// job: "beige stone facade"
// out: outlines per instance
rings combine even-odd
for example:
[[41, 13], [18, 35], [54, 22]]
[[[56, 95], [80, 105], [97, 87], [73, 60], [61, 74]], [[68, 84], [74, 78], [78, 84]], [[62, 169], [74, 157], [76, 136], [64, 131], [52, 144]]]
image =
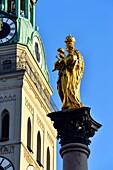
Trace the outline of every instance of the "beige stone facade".
[[[0, 73], [0, 156], [7, 158], [11, 161], [13, 165], [15, 170], [27, 170], [30, 165], [36, 170], [56, 170], [56, 132], [53, 127], [53, 125], [49, 118], [48, 119], [47, 114], [54, 110], [50, 102], [50, 98], [52, 94], [52, 90], [49, 84], [41, 70], [38, 64], [29, 51], [26, 46], [15, 44], [13, 45], [9, 45], [0, 47], [0, 68], [1, 66]], [[6, 129], [9, 133], [4, 131], [3, 123], [6, 121], [9, 125]], [[6, 119], [4, 117], [7, 115]]]

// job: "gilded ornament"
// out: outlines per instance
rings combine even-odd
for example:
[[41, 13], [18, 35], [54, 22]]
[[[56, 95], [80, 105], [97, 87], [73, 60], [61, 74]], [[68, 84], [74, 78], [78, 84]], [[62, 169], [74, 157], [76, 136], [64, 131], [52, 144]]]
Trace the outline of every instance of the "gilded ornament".
[[0, 19], [0, 32], [2, 30], [3, 24], [2, 19]]
[[60, 48], [56, 51], [58, 52], [58, 56], [56, 56], [57, 61], [55, 62], [53, 71], [57, 70], [59, 71], [58, 74], [57, 88], [60, 98], [62, 102], [62, 109], [75, 108], [79, 108], [84, 106], [81, 101], [80, 98], [80, 82], [83, 75], [84, 69], [84, 61], [82, 56], [79, 51], [75, 49], [74, 44], [76, 42], [75, 38], [71, 35], [70, 35], [65, 38], [66, 47], [66, 51], [69, 53], [66, 55], [63, 48]]

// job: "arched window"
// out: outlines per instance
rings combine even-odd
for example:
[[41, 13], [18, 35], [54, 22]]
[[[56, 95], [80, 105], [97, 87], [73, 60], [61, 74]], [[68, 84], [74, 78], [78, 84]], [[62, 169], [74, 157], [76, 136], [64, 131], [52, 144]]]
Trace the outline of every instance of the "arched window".
[[2, 0], [0, 0], [0, 7], [2, 4]]
[[6, 1], [8, 2], [8, 12], [14, 14], [15, 14], [16, 10], [15, 5], [15, 0], [10, 0]]
[[33, 26], [33, 5], [31, 0], [30, 1], [30, 20]]
[[9, 138], [9, 126], [10, 118], [9, 113], [7, 109], [4, 109], [1, 116], [1, 125], [2, 123], [1, 130], [1, 138], [5, 140], [8, 140]]
[[25, 0], [20, 0], [20, 15], [23, 17], [25, 17]]
[[41, 163], [41, 137], [40, 132], [38, 132], [37, 137], [37, 161], [40, 166]]
[[46, 168], [48, 170], [50, 170], [50, 151], [48, 146], [47, 151], [47, 159], [46, 163], [47, 161]]
[[27, 124], [27, 147], [30, 152], [32, 152], [31, 147], [31, 121], [29, 116]]

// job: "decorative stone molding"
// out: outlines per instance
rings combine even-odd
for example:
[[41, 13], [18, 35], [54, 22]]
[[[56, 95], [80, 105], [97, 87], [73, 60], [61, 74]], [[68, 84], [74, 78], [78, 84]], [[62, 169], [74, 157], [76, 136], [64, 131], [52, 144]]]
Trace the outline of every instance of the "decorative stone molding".
[[33, 160], [31, 156], [28, 152], [28, 150], [27, 152], [24, 148], [24, 157], [29, 164], [33, 164]]
[[[32, 67], [31, 63], [29, 63], [27, 54], [25, 54], [27, 53], [23, 51], [22, 53], [18, 55], [17, 64], [17, 70], [21, 70], [22, 69], [26, 70], [27, 74], [28, 74], [38, 90], [41, 95], [41, 96], [45, 102], [48, 107], [49, 107], [51, 111], [55, 111], [56, 109], [58, 110], [54, 102], [53, 101], [53, 100], [50, 101], [51, 96], [41, 77], [37, 71], [36, 72], [35, 68]], [[32, 91], [33, 89], [33, 87], [29, 87], [31, 88]]]
[[2, 96], [4, 95], [0, 96], [0, 103], [5, 102], [13, 101], [16, 100], [16, 95]]
[[34, 108], [33, 107], [27, 99], [25, 96], [25, 105], [32, 115], [34, 115]]
[[47, 138], [51, 145], [54, 146], [54, 143], [49, 133], [47, 131]]
[[37, 116], [37, 122], [39, 126], [42, 130], [43, 132], [45, 129], [44, 125], [38, 115]]
[[1, 65], [5, 60], [11, 60], [13, 64], [15, 61], [15, 53], [12, 54], [0, 55], [0, 61]]
[[35, 162], [30, 154], [25, 148], [24, 146], [24, 157], [28, 163], [29, 164], [34, 166], [35, 168], [35, 170], [40, 170], [40, 168], [38, 168], [38, 166], [36, 162]]
[[15, 149], [15, 145], [6, 145], [8, 146], [4, 145], [6, 146], [0, 146], [0, 155], [3, 154], [1, 155], [5, 154], [9, 154], [14, 153]]

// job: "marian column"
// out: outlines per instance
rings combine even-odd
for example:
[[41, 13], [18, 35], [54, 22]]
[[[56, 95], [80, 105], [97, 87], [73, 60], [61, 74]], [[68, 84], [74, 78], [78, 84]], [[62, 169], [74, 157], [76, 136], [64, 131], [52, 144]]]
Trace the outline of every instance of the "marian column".
[[79, 51], [75, 49], [74, 45], [75, 41], [75, 39], [73, 36], [69, 35], [70, 36], [67, 36], [65, 41], [66, 45], [66, 51], [68, 52], [67, 56], [64, 52], [64, 49], [60, 48], [56, 51], [58, 51], [58, 56], [56, 56], [57, 61], [54, 65], [54, 67], [53, 71], [57, 70], [59, 71], [58, 76], [57, 87], [60, 98], [62, 102], [62, 110], [57, 112], [49, 113], [48, 116], [54, 123], [54, 127], [57, 131], [57, 136], [60, 141], [61, 147], [60, 152], [61, 156], [63, 159], [63, 170], [88, 170], [87, 161], [88, 158], [90, 154], [90, 150], [88, 146], [91, 142], [89, 138], [93, 137], [94, 136], [96, 131], [101, 127], [101, 124], [100, 124], [93, 119], [90, 114], [90, 108], [84, 106], [80, 99], [80, 82], [83, 75], [84, 67], [84, 63], [83, 58]]

